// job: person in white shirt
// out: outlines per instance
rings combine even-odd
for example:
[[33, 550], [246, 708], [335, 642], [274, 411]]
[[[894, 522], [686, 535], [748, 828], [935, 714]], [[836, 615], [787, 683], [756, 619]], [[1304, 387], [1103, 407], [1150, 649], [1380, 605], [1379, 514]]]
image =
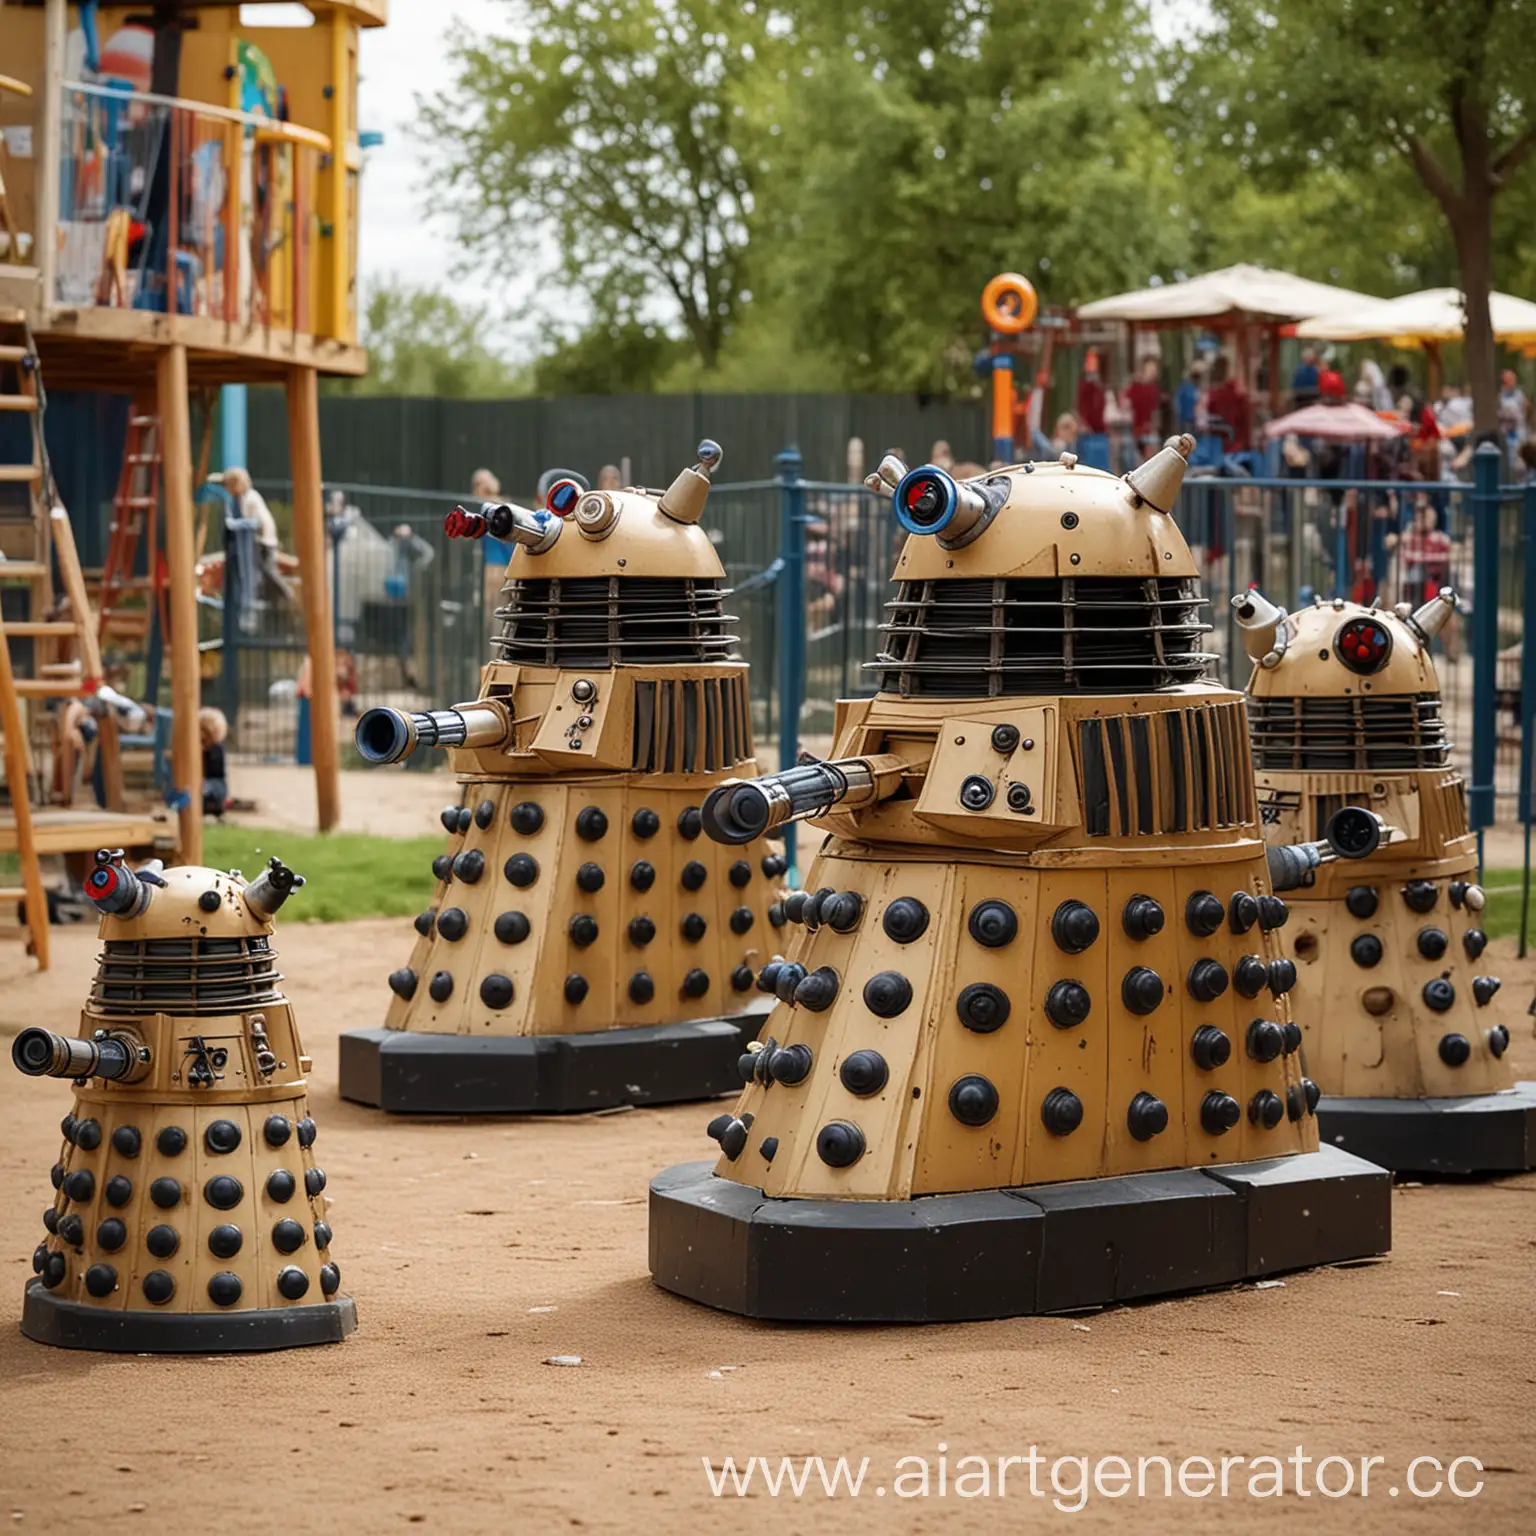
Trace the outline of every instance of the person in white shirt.
[[254, 520], [259, 584], [258, 592], [262, 597], [270, 587], [284, 603], [292, 604], [295, 596], [293, 588], [281, 572], [278, 564], [279, 536], [275, 520], [264, 498], [253, 486], [250, 475], [245, 468], [236, 466], [224, 469], [222, 482], [224, 487], [235, 499], [237, 516]]

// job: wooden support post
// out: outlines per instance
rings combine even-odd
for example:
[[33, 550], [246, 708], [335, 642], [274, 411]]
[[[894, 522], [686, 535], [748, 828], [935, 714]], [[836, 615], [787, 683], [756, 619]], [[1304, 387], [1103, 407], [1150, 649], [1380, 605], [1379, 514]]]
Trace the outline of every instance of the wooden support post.
[[339, 757], [339, 718], [331, 596], [327, 570], [319, 430], [317, 373], [312, 367], [291, 367], [286, 384], [293, 496], [294, 541], [300, 565], [310, 676], [311, 749], [316, 782], [318, 828], [322, 831], [334, 830], [340, 817]]
[[[42, 882], [32, 819], [26, 731], [16, 691], [7, 637], [0, 633], [0, 732], [4, 737], [4, 766], [9, 786], [22, 883], [19, 890], [26, 907], [25, 923], [40, 970], [49, 969], [49, 923], [46, 896]], [[18, 894], [14, 890], [5, 892], [6, 900]]]
[[181, 862], [200, 865], [203, 855], [201, 749], [199, 725], [200, 683], [196, 593], [193, 546], [193, 503], [190, 416], [186, 349], [177, 342], [163, 349], [157, 363], [157, 409], [160, 418], [168, 589], [169, 647], [172, 690], [172, 783], [175, 790], [191, 797], [179, 813]]

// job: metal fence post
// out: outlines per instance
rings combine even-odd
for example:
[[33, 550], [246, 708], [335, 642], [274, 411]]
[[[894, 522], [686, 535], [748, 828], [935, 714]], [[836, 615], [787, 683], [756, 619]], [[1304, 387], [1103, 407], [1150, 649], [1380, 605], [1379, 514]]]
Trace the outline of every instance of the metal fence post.
[[[776, 585], [775, 619], [778, 629], [779, 715], [779, 768], [792, 768], [798, 755], [800, 721], [804, 699], [806, 652], [805, 551], [806, 531], [805, 496], [802, 472], [803, 459], [797, 447], [789, 446], [774, 459], [780, 485], [781, 536], [780, 551], [781, 570]], [[784, 829], [785, 853], [792, 870], [795, 862], [795, 828], [792, 823]]]
[[1521, 735], [1519, 769], [1518, 814], [1524, 830], [1521, 918], [1518, 953], [1523, 959], [1527, 952], [1531, 875], [1533, 800], [1532, 790], [1533, 754], [1536, 750], [1536, 668], [1524, 654], [1536, 632], [1536, 481], [1528, 481], [1524, 488], [1522, 507], [1523, 558], [1523, 606], [1521, 675]]
[[1479, 834], [1479, 852], [1481, 864], [1482, 831], [1495, 820], [1494, 783], [1497, 730], [1497, 652], [1500, 588], [1500, 554], [1499, 545], [1501, 453], [1496, 444], [1485, 442], [1473, 454], [1474, 484], [1471, 499], [1474, 544], [1473, 559], [1474, 585], [1472, 623], [1473, 689], [1472, 781], [1469, 804], [1471, 825]]

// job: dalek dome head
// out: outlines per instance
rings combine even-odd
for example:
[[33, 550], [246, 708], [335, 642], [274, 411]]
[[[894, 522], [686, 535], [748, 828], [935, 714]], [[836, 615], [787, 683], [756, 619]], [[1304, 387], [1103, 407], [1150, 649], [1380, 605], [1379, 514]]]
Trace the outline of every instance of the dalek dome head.
[[249, 939], [273, 934], [275, 914], [290, 894], [306, 882], [274, 858], [255, 880], [247, 882], [239, 871], [221, 871], [200, 866], [179, 866], [167, 870], [156, 860], [134, 869], [124, 861], [122, 850], [98, 850], [94, 866], [85, 881], [85, 892], [101, 915], [99, 934], [105, 940]]

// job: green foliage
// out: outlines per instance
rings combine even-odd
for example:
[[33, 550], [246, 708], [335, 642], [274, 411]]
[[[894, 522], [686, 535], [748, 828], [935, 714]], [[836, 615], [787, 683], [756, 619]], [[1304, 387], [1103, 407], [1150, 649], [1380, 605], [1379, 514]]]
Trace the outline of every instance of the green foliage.
[[648, 393], [656, 390], [667, 372], [690, 352], [688, 344], [670, 336], [659, 325], [634, 319], [593, 324], [571, 339], [558, 338], [549, 343], [531, 367], [531, 392], [541, 395], [601, 395], [619, 393]]

